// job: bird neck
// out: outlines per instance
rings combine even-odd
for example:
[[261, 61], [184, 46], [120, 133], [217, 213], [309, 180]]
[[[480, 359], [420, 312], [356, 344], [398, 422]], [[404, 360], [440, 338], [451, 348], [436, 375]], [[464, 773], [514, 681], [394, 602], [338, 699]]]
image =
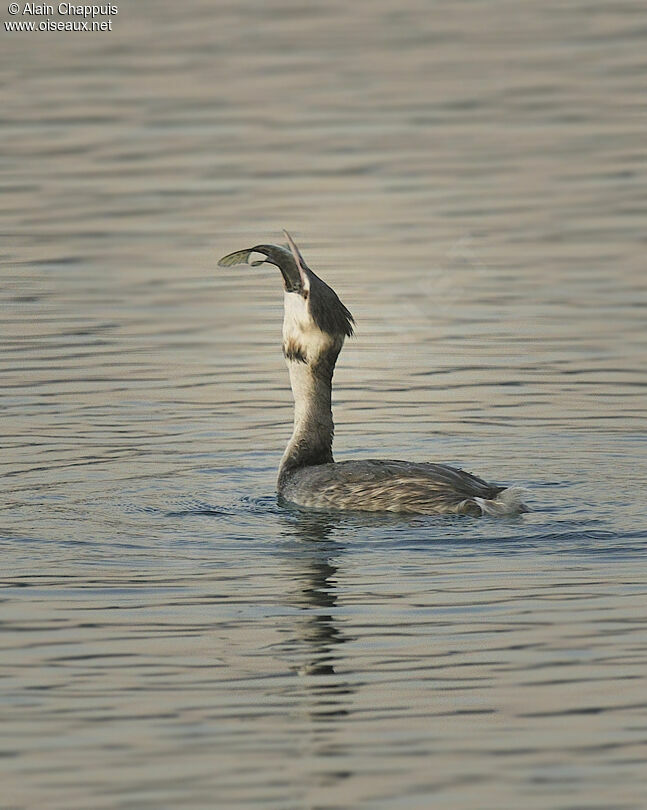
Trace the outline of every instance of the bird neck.
[[338, 354], [338, 350], [325, 355], [313, 365], [298, 359], [288, 359], [287, 362], [295, 404], [293, 433], [283, 456], [279, 472], [279, 483], [291, 472], [302, 467], [318, 465], [333, 462], [332, 447], [334, 431], [331, 402], [332, 378], [336, 359]]

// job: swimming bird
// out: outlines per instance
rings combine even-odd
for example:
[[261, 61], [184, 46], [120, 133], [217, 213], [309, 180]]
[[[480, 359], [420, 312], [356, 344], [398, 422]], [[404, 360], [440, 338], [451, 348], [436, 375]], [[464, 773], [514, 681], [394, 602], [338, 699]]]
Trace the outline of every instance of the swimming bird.
[[[528, 511], [520, 497], [520, 490], [490, 483], [463, 470], [441, 463], [370, 459], [334, 462], [332, 451], [334, 428], [331, 404], [332, 380], [336, 362], [345, 340], [353, 334], [354, 319], [335, 292], [309, 268], [293, 239], [285, 230], [287, 245], [263, 244], [231, 253], [220, 259], [219, 265], [225, 267], [246, 263], [255, 266], [267, 263], [277, 266], [282, 275], [284, 290], [283, 351], [288, 368], [295, 406], [293, 432], [280, 463], [277, 486], [279, 500], [302, 507], [331, 510], [383, 511], [414, 514], [513, 514]], [[263, 258], [253, 260], [253, 254], [260, 254]]]

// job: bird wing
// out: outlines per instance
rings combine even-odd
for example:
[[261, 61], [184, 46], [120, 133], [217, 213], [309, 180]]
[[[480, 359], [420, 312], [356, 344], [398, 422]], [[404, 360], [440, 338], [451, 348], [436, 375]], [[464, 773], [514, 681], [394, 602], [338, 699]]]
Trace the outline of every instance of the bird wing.
[[364, 461], [349, 461], [304, 468], [295, 472], [283, 493], [286, 498], [302, 505], [322, 508], [353, 509], [418, 513], [461, 512], [480, 514], [481, 510], [473, 498], [492, 499], [505, 487], [489, 484], [476, 476], [443, 464], [368, 459]]

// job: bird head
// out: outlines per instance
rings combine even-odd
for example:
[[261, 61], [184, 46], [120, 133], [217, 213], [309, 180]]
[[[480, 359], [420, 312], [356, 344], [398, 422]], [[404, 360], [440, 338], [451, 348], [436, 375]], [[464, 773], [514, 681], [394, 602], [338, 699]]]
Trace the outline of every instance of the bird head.
[[[243, 263], [258, 266], [264, 263], [274, 264], [280, 271], [283, 279], [284, 297], [283, 349], [287, 360], [316, 366], [322, 358], [331, 358], [333, 365], [346, 337], [353, 334], [354, 318], [340, 300], [334, 290], [315, 274], [307, 265], [299, 249], [290, 235], [284, 230], [288, 245], [259, 245], [226, 255], [217, 263], [221, 266], [230, 266]], [[253, 254], [261, 254], [264, 258], [252, 259]]]

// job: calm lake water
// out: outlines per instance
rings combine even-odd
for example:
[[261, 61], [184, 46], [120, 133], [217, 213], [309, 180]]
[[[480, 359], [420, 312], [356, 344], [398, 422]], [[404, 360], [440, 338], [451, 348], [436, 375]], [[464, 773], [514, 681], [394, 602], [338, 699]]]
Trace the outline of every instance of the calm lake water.
[[[426, 809], [430, 807], [637, 810], [647, 807], [647, 394], [646, 144], [647, 11], [643, 2], [423, 0], [295, 3], [138, 0], [120, 5], [109, 34], [2, 33], [3, 90], [1, 348], [3, 449], [0, 735], [3, 809], [136, 810], [145, 808]], [[335, 287], [359, 324], [339, 360], [335, 389], [336, 458], [383, 457], [453, 462], [492, 480], [526, 486], [531, 514], [509, 520], [312, 514], [277, 507], [274, 470], [291, 430], [292, 402], [280, 347], [283, 292], [276, 269], [216, 268], [221, 254], [280, 238], [283, 226], [294, 232], [310, 265]]]

